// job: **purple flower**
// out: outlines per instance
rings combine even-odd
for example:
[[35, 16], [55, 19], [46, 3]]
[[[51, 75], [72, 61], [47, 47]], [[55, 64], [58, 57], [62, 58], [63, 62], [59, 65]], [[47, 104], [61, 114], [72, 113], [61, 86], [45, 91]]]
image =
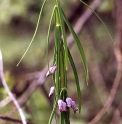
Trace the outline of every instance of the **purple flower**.
[[64, 102], [62, 102], [64, 101], [60, 99], [59, 101], [58, 99], [58, 105], [60, 112], [66, 112], [67, 111], [66, 107], [66, 103]]
[[51, 68], [50, 66], [48, 73], [47, 71], [46, 77], [50, 75], [55, 73], [57, 67], [56, 66], [52, 66]]
[[71, 107], [72, 105], [72, 99], [68, 97], [66, 99], [67, 107]]
[[73, 101], [72, 100], [72, 105], [71, 106], [74, 112], [75, 114], [78, 109], [75, 102]]
[[50, 97], [54, 94], [55, 90], [55, 87], [53, 85], [50, 89], [49, 96]]

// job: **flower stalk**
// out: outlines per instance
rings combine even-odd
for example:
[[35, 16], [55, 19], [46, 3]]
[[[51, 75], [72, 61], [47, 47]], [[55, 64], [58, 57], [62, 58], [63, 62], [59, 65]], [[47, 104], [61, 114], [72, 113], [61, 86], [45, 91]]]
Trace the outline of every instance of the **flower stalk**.
[[[56, 107], [58, 104], [58, 109], [60, 112], [59, 120], [59, 124], [70, 124], [70, 108], [72, 108], [75, 114], [78, 109], [75, 103], [72, 99], [68, 97], [67, 84], [68, 86], [67, 78], [68, 60], [70, 56], [69, 57], [68, 50], [66, 37], [66, 33], [64, 25], [64, 20], [62, 12], [62, 8], [61, 8], [59, 0], [56, 0], [55, 11], [53, 11], [54, 13], [54, 20], [55, 32], [54, 36], [55, 40], [54, 53], [54, 57], [53, 64], [56, 68], [56, 70], [55, 71], [51, 71], [54, 70], [50, 67], [48, 70], [47, 75], [48, 75], [52, 74], [54, 83], [54, 87], [50, 89], [49, 97], [53, 95], [55, 90], [54, 105], [55, 104], [49, 120], [49, 123], [47, 124], [51, 124], [51, 121], [53, 117], [55, 111], [57, 107]], [[55, 89], [54, 88], [55, 86]], [[80, 90], [79, 91], [80, 93]]]

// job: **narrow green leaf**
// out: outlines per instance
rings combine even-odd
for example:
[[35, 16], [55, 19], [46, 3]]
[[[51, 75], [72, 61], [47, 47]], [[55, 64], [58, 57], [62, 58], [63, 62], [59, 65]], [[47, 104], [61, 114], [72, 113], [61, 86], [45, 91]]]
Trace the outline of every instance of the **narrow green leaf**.
[[86, 59], [83, 48], [78, 37], [70, 24], [65, 15], [62, 9], [62, 14], [65, 21], [68, 27], [74, 38], [74, 40], [76, 43], [80, 53], [81, 57], [83, 63], [86, 76], [86, 81], [88, 85], [89, 74], [88, 76], [88, 67], [86, 61]]
[[65, 67], [67, 71], [68, 68], [68, 57], [67, 46], [67, 42], [65, 29], [63, 19], [61, 12], [61, 10], [60, 1], [58, 0], [56, 0], [57, 8], [58, 6], [58, 11], [60, 22], [62, 32], [63, 36], [64, 45], [65, 53]]
[[[55, 28], [55, 35], [56, 49], [56, 64], [57, 68], [56, 73], [56, 90], [57, 96], [59, 99], [60, 87], [60, 82], [59, 78], [60, 70], [60, 25], [57, 24]], [[56, 16], [56, 18], [57, 18], [57, 17]]]
[[103, 21], [95, 11], [87, 4], [83, 1], [82, 0], [78, 0], [81, 2], [90, 9], [91, 9], [91, 10], [97, 17], [101, 22], [105, 28], [113, 43], [114, 43], [114, 41], [107, 27]]
[[78, 95], [78, 99], [79, 109], [79, 114], [81, 110], [81, 91], [80, 87], [79, 80], [77, 72], [73, 59], [69, 50], [68, 51], [68, 57], [73, 70], [74, 75], [76, 83], [77, 91]]
[[40, 20], [42, 13], [44, 7], [47, 0], [44, 0], [43, 4], [42, 5], [38, 19], [35, 31], [30, 43], [27, 48], [25, 52], [21, 58], [17, 65], [17, 67], [25, 56], [31, 45], [36, 35], [39, 25]]
[[49, 58], [48, 53], [49, 55], [48, 47], [49, 49], [49, 44], [50, 32], [52, 21], [53, 17], [55, 12], [56, 6], [54, 6], [51, 16], [48, 29], [47, 40], [47, 57], [48, 69], [49, 72]]
[[49, 119], [48, 124], [51, 124], [53, 117], [54, 116], [57, 105], [57, 101], [59, 100], [55, 100], [54, 106]]
[[66, 76], [66, 72], [65, 65], [64, 62], [65, 64], [64, 58], [65, 60], [64, 49], [64, 45], [62, 40], [61, 38], [61, 42], [60, 53], [60, 80], [61, 88], [67, 87]]
[[63, 94], [64, 92], [66, 97], [68, 95], [67, 92], [67, 88], [65, 87], [61, 89], [60, 94], [60, 98], [62, 98]]

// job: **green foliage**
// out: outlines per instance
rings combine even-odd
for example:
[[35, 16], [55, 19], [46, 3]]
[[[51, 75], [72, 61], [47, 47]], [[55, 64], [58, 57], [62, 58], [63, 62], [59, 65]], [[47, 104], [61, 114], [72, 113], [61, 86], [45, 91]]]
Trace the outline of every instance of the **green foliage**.
[[[53, 9], [53, 11], [55, 14], [55, 43], [54, 62], [55, 66], [56, 64], [57, 69], [56, 74], [52, 77], [54, 77], [54, 83], [56, 95], [55, 96], [55, 102], [53, 110], [49, 120], [49, 124], [51, 124], [52, 119], [57, 105], [56, 106], [58, 98], [59, 99], [63, 99], [61, 100], [66, 101], [67, 95], [67, 89], [66, 92], [62, 93], [62, 88], [67, 88], [67, 81], [66, 72], [68, 65], [68, 57], [69, 59], [73, 69], [76, 81], [77, 91], [78, 91], [79, 107], [79, 113], [81, 110], [81, 94], [79, 82], [77, 72], [72, 58], [70, 52], [67, 51], [67, 47], [66, 34], [64, 26], [64, 20], [65, 20], [67, 25], [73, 36], [76, 42], [77, 46], [79, 49], [83, 62], [85, 69], [86, 75], [86, 79], [88, 82], [88, 70], [84, 53], [83, 49], [79, 40], [77, 36], [66, 18], [66, 17], [63, 12], [61, 8], [59, 0], [56, 0], [56, 7], [55, 12]], [[70, 118], [69, 114], [69, 110], [66, 112], [61, 112], [60, 115], [60, 122], [58, 123], [63, 124], [68, 123], [70, 124], [69, 118]], [[63, 38], [61, 40], [60, 36], [61, 34]], [[49, 37], [49, 31], [48, 33], [48, 39]], [[48, 71], [49, 69], [49, 63], [48, 65]], [[62, 95], [60, 97], [60, 91]], [[53, 13], [52, 12], [52, 16], [50, 16], [53, 17]], [[50, 30], [50, 26], [49, 24], [49, 28]], [[52, 18], [51, 19], [50, 23], [52, 20]], [[49, 38], [48, 41], [49, 43]]]
[[77, 72], [73, 59], [69, 50], [68, 49], [68, 54], [69, 60], [71, 64], [73, 71], [76, 83], [77, 91], [79, 104], [79, 114], [81, 110], [81, 92], [80, 87], [79, 80]]
[[[52, 22], [52, 20], [55, 14], [55, 20], [54, 24], [55, 30], [55, 35], [54, 39], [55, 39], [54, 58], [54, 66], [58, 67], [53, 77], [55, 89], [55, 101], [51, 116], [49, 120], [49, 124], [51, 124], [52, 119], [54, 115], [55, 110], [57, 105], [57, 100], [61, 99], [62, 100], [65, 102], [66, 102], [66, 98], [68, 97], [68, 93], [67, 89], [66, 92], [62, 93], [62, 88], [67, 88], [67, 74], [66, 72], [68, 68], [68, 58], [69, 58], [74, 74], [76, 82], [77, 91], [78, 95], [79, 107], [79, 113], [81, 110], [81, 93], [78, 76], [76, 68], [73, 60], [69, 50], [67, 50], [67, 44], [66, 33], [64, 25], [64, 19], [70, 31], [74, 38], [75, 43], [76, 42], [84, 67], [86, 78], [86, 82], [88, 82], [89, 77], [88, 73], [88, 69], [84, 52], [83, 48], [77, 35], [68, 21], [60, 5], [60, 1], [59, 0], [55, 0], [56, 4], [53, 9], [49, 25], [47, 39], [47, 49], [49, 46], [50, 30]], [[30, 43], [28, 47], [20, 60], [17, 65], [18, 66], [26, 54], [30, 47], [36, 35], [39, 24], [40, 18], [42, 14], [43, 9], [46, 2], [46, 0], [45, 0], [42, 5], [37, 23], [37, 25], [34, 34]], [[67, 110], [59, 110], [61, 111], [60, 116], [60, 122], [58, 123], [63, 124], [68, 123], [70, 124], [69, 117], [70, 119], [69, 112], [70, 114], [69, 109]], [[113, 42], [113, 40], [105, 24], [95, 11], [90, 8], [86, 3], [81, 0], [80, 0], [82, 3], [90, 9], [92, 10], [92, 11], [98, 18], [104, 26], [108, 33]], [[48, 48], [47, 51], [47, 55], [48, 71], [53, 74], [55, 72], [50, 72], [49, 65], [48, 52]], [[66, 104], [65, 103], [61, 103], [64, 104]], [[61, 112], [64, 111], [66, 112]], [[61, 37], [62, 35], [62, 39]], [[61, 97], [60, 95], [61, 93]]]
[[73, 29], [67, 19], [63, 11], [62, 10], [62, 14], [64, 18], [64, 20], [65, 20], [68, 27], [70, 31], [74, 38], [74, 40], [76, 43], [81, 56], [81, 58], [83, 62], [84, 67], [86, 76], [86, 82], [88, 83], [89, 76], [88, 73], [88, 69], [85, 56], [83, 48], [78, 37]]
[[[39, 15], [39, 8], [42, 6], [41, 2], [33, 0], [22, 1], [22, 0], [15, 1], [9, 0], [1, 0], [0, 4], [0, 19], [4, 13], [5, 18], [0, 20], [0, 46], [3, 52], [3, 56], [6, 68], [4, 69], [9, 69], [11, 71], [10, 69], [14, 68], [7, 76], [7, 81], [11, 89], [15, 87], [20, 83], [24, 87], [26, 83], [22, 83], [23, 78], [16, 82], [17, 79], [15, 79], [16, 76], [21, 75], [25, 76], [26, 71], [28, 72], [31, 70], [38, 70], [45, 65], [45, 50], [47, 30], [48, 30], [47, 42], [48, 42], [46, 47], [48, 47], [50, 38], [51, 25], [57, 26], [55, 24], [55, 11], [52, 11], [54, 1], [47, 1], [49, 2], [45, 7], [45, 11], [43, 8], [42, 20], [37, 33], [33, 43], [30, 48], [26, 56], [21, 63], [20, 68], [15, 66], [17, 62], [20, 58], [27, 46], [30, 40], [30, 36], [31, 36], [34, 29], [38, 13]], [[85, 117], [81, 119], [81, 115], [74, 115], [71, 110], [70, 113], [71, 122], [76, 124], [79, 123], [84, 123], [82, 124], [88, 123], [83, 119], [88, 120], [95, 115], [88, 111], [93, 111], [94, 108], [102, 104], [94, 101], [98, 101], [99, 97], [95, 95], [96, 93], [94, 87], [90, 85], [90, 88], [84, 85], [84, 78], [81, 64], [78, 59], [84, 57], [82, 56], [80, 57], [81, 54], [77, 53], [77, 47], [73, 47], [73, 51], [72, 58], [67, 51], [67, 44], [61, 36], [66, 28], [60, 26], [65, 24], [60, 24], [59, 27], [57, 27], [60, 33], [56, 32], [61, 35], [57, 37], [58, 41], [55, 39], [55, 45], [56, 45], [54, 55], [54, 64], [58, 65], [58, 70], [54, 77], [54, 85], [58, 88], [57, 92], [61, 94], [61, 90], [64, 86], [67, 87], [68, 82], [67, 95], [69, 96], [73, 96], [74, 100], [78, 94], [78, 98], [79, 110], [80, 111], [81, 102], [80, 91], [81, 88], [83, 99], [85, 106], [83, 103], [81, 113]], [[48, 123], [47, 119], [49, 116], [50, 110], [48, 106], [44, 96], [40, 96], [40, 92], [37, 91], [29, 100], [26, 107], [27, 115], [29, 115], [28, 119], [33, 121], [35, 123]], [[107, 41], [109, 39], [102, 27], [100, 24], [96, 24], [95, 30], [91, 24], [91, 26], [94, 33], [99, 35], [100, 40], [95, 44], [99, 46], [99, 52], [97, 52], [98, 56], [97, 56], [100, 62], [104, 59], [105, 51], [107, 50], [100, 51], [101, 50], [106, 48], [105, 43], [107, 46], [111, 46]], [[90, 54], [86, 54], [91, 46], [85, 42], [89, 42], [88, 35], [86, 32], [78, 38], [70, 25], [69, 28], [76, 38], [77, 39], [76, 44], [80, 45], [80, 41], [87, 57], [92, 55]], [[17, 16], [19, 16], [25, 19], [31, 28], [25, 30], [23, 25], [21, 23], [21, 28], [15, 26], [9, 25], [12, 21], [12, 19]], [[54, 116], [57, 105], [57, 99], [55, 99], [54, 106], [49, 122], [50, 124]], [[68, 7], [71, 3], [69, 0], [65, 2], [61, 1], [61, 5], [65, 8], [66, 12], [69, 11], [66, 3], [68, 3]], [[6, 97], [5, 90], [1, 89], [1, 100]], [[64, 123], [67, 119], [67, 115], [61, 113], [61, 118]], [[35, 12], [29, 11], [29, 8], [34, 5], [37, 7]], [[70, 72], [71, 66], [68, 67], [68, 58], [72, 66], [74, 75]], [[9, 109], [7, 109], [9, 106], [11, 109], [11, 105], [8, 105], [6, 109], [5, 111], [1, 111], [2, 114], [8, 112]], [[53, 50], [47, 50], [49, 55], [47, 55], [49, 59]], [[10, 3], [9, 7], [5, 10], [6, 3]], [[63, 23], [65, 23], [65, 17], [61, 16]], [[60, 13], [62, 16], [62, 12], [58, 9], [58, 14]], [[49, 22], [49, 17], [51, 13], [53, 13]], [[47, 85], [51, 83], [50, 77]], [[75, 92], [75, 85], [77, 88], [77, 94]], [[85, 65], [87, 61], [83, 58]], [[59, 82], [57, 87], [56, 83], [57, 80]], [[59, 52], [61, 46], [63, 50]], [[58, 77], [60, 75], [61, 79], [59, 81]], [[103, 40], [103, 37], [107, 37], [108, 38]], [[85, 72], [88, 71], [86, 66]], [[14, 78], [10, 73], [15, 75]], [[58, 93], [58, 97], [61, 98], [61, 97]], [[56, 58], [57, 55], [61, 57]], [[84, 55], [83, 49], [82, 51], [83, 55]], [[67, 22], [68, 26], [70, 24]], [[48, 28], [48, 23], [50, 23]], [[77, 79], [79, 75], [79, 80]], [[22, 88], [18, 87], [20, 91], [20, 89]], [[89, 61], [93, 61], [91, 60], [86, 60]], [[106, 54], [106, 58], [108, 57]], [[91, 104], [96, 103], [93, 105]], [[56, 6], [55, 5], [54, 10]], [[75, 80], [74, 78], [75, 75]], [[55, 79], [56, 76], [56, 81]], [[102, 32], [101, 29], [102, 28]]]

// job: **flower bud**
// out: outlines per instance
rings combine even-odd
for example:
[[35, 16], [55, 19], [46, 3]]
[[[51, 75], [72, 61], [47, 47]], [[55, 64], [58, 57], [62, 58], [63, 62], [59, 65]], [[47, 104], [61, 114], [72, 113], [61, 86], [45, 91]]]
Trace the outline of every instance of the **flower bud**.
[[56, 66], [52, 66], [51, 68], [50, 66], [48, 73], [47, 71], [46, 77], [50, 75], [55, 73], [57, 67]]
[[61, 100], [58, 100], [58, 105], [60, 112], [66, 112], [67, 111], [66, 107], [66, 103]]
[[68, 97], [66, 99], [67, 107], [71, 107], [72, 103], [72, 99]]
[[72, 100], [72, 105], [71, 106], [74, 112], [75, 114], [78, 109], [75, 102], [73, 101]]
[[55, 87], [53, 85], [50, 89], [49, 96], [50, 97], [54, 94], [55, 90]]

